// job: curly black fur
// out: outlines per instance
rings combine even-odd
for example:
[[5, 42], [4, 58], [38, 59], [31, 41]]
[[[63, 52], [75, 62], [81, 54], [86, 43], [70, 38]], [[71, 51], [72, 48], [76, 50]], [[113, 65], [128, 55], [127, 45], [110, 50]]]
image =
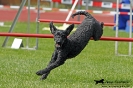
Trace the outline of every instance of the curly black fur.
[[99, 40], [103, 33], [103, 23], [98, 22], [98, 21], [87, 12], [83, 11], [80, 11], [75, 13], [71, 16], [74, 18], [74, 16], [79, 15], [85, 15], [86, 17], [84, 21], [79, 25], [75, 32], [68, 37], [67, 37], [73, 29], [74, 28], [74, 24], [70, 25], [66, 30], [58, 30], [53, 24], [53, 22], [50, 22], [50, 28], [51, 32], [54, 36], [55, 46], [55, 50], [52, 56], [51, 60], [46, 68], [37, 72], [37, 73], [35, 74], [43, 76], [40, 78], [42, 79], [46, 79], [51, 70], [63, 64], [64, 64], [67, 59], [72, 58], [78, 55], [85, 47], [89, 41], [92, 36], [94, 40]]

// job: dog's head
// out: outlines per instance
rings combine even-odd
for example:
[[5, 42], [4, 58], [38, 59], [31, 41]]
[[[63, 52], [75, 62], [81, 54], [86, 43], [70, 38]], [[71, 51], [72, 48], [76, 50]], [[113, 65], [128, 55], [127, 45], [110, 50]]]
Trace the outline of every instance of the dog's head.
[[95, 41], [100, 39], [103, 33], [103, 29], [104, 23], [102, 22], [100, 23], [99, 21], [94, 27], [93, 36], [92, 36]]
[[54, 36], [55, 46], [58, 48], [62, 48], [63, 44], [67, 41], [67, 37], [73, 29], [74, 28], [74, 24], [71, 25], [66, 28], [66, 30], [60, 30], [56, 28], [53, 24], [53, 22], [50, 22], [50, 30], [51, 32]]

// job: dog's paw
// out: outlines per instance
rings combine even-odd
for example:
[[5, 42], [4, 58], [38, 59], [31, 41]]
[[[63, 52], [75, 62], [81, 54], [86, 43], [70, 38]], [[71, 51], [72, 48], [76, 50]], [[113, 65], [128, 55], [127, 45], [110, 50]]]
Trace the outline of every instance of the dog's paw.
[[48, 74], [43, 74], [41, 78], [39, 79], [41, 80], [45, 80], [47, 78]]
[[41, 69], [40, 71], [36, 72], [37, 75], [43, 75], [43, 71]]

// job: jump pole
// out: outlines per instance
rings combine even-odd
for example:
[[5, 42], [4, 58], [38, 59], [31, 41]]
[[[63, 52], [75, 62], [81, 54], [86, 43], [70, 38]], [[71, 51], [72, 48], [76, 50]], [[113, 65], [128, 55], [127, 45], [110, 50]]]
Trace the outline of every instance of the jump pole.
[[[28, 0], [28, 15], [27, 13], [28, 17], [27, 24], [28, 24], [27, 29], [27, 33], [30, 33], [30, 0]], [[26, 48], [29, 48], [29, 38], [27, 36], [26, 43]]]
[[[5, 36], [18, 37], [27, 37], [40, 38], [53, 38], [53, 35], [51, 34], [35, 34], [21, 33], [10, 33], [0, 32], [0, 36]], [[115, 38], [117, 37], [103, 37], [103, 35], [100, 39], [100, 40], [107, 41], [115, 41], [128, 42], [133, 42], [133, 38], [129, 38], [119, 37]], [[93, 40], [93, 38], [90, 39]]]
[[[8, 32], [11, 33], [13, 30], [16, 24], [21, 13], [26, 2], [27, 1], [28, 1], [28, 14], [27, 19], [28, 17], [27, 24], [27, 33], [29, 33], [30, 29], [30, 0], [23, 0], [22, 1], [19, 8], [17, 13], [10, 28]], [[2, 45], [2, 47], [5, 47], [8, 41], [9, 37], [10, 36], [6, 36], [6, 37]], [[27, 36], [26, 43], [26, 49], [30, 48], [29, 47], [28, 45], [29, 43], [29, 39]], [[36, 46], [37, 46], [38, 41], [36, 39]], [[38, 31], [38, 29], [36, 30]], [[40, 1], [39, 0], [39, 2], [40, 2]], [[37, 32], [37, 33], [38, 33], [39, 32]], [[36, 48], [36, 47], [35, 47], [35, 48]]]
[[[68, 21], [70, 18], [74, 9], [76, 6], [79, 0], [75, 0], [75, 1], [67, 17], [65, 21]], [[63, 26], [64, 27], [67, 25], [64, 23]]]
[[[118, 23], [119, 19], [119, 13], [118, 15], [119, 11], [119, 0], [117, 0], [116, 3], [117, 4], [116, 7], [116, 31], [115, 36], [117, 39], [118, 35], [118, 29], [119, 21]], [[118, 41], [115, 41], [115, 54], [118, 55]]]
[[[39, 26], [40, 28], [39, 24], [40, 14], [40, 0], [37, 0], [37, 9], [38, 7], [37, 12], [36, 24], [37, 22], [36, 30], [37, 35], [39, 32]], [[35, 49], [38, 49], [38, 44], [39, 40], [40, 39], [36, 38], [36, 45]]]
[[[54, 20], [44, 19], [40, 19], [37, 21], [42, 22], [48, 22], [48, 23], [52, 21], [52, 22], [57, 23], [61, 23], [74, 24], [72, 23], [76, 24], [80, 24], [82, 22], [78, 21], [68, 21], [58, 20]], [[104, 23], [104, 26], [115, 26], [115, 23]]]
[[[129, 34], [129, 38], [132, 38], [132, 6], [133, 8], [132, 4], [133, 6], [133, 1], [131, 0], [130, 1], [130, 27]], [[132, 42], [129, 42], [129, 55], [132, 55]]]

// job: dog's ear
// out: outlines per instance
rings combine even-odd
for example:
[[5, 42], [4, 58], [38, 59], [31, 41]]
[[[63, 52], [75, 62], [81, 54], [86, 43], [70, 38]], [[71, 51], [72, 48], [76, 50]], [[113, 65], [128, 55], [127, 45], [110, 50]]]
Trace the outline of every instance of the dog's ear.
[[67, 27], [65, 31], [66, 31], [66, 32], [68, 36], [73, 29], [74, 27], [74, 24], [71, 24], [71, 25]]
[[49, 22], [51, 23], [49, 24], [51, 33], [54, 34], [57, 29], [56, 28], [53, 24], [53, 22]]
[[101, 21], [100, 26], [98, 23], [95, 27], [93, 33], [93, 38], [95, 41], [100, 39], [103, 33], [103, 27], [104, 23], [102, 22]]

